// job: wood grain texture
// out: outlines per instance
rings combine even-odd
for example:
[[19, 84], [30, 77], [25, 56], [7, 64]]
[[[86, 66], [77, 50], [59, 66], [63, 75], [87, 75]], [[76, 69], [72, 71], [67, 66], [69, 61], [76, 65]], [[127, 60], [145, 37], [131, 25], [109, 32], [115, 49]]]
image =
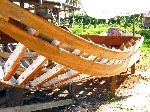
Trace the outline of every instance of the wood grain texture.
[[[109, 49], [104, 49], [106, 48], [101, 47], [97, 44], [94, 44], [76, 35], [70, 33], [56, 26], [41, 18], [37, 16], [32, 14], [25, 10], [21, 8], [20, 7], [13, 4], [7, 0], [3, 0], [2, 2], [1, 0], [0, 9], [1, 7], [0, 15], [6, 18], [8, 18], [10, 17], [28, 26], [29, 27], [33, 28], [40, 32], [42, 34], [49, 38], [50, 37], [57, 40], [61, 41], [61, 42], [66, 44], [73, 48], [80, 49], [78, 50], [84, 51], [90, 54], [92, 54], [96, 56], [102, 55], [104, 53], [108, 55], [104, 55], [109, 59], [122, 59], [126, 58], [130, 56], [130, 52], [121, 52], [113, 51]], [[11, 7], [11, 10], [8, 9], [8, 7]], [[96, 50], [93, 50], [94, 49]]]
[[14, 74], [19, 66], [19, 62], [24, 54], [27, 48], [23, 45], [24, 44], [19, 43], [14, 51], [9, 57], [4, 66], [4, 74], [5, 72], [4, 80], [7, 81], [11, 79], [11, 78]]
[[[86, 60], [70, 53], [63, 51], [62, 51], [57, 47], [53, 46], [50, 44], [42, 40], [31, 35], [10, 24], [6, 21], [1, 18], [0, 21], [0, 28], [6, 33], [14, 38], [18, 41], [22, 43], [26, 46], [34, 51], [38, 52], [40, 54], [57, 62], [65, 66], [81, 72], [82, 73], [89, 74], [102, 77], [102, 76], [106, 77], [113, 75], [115, 75], [121, 72], [124, 67], [126, 67], [127, 63], [120, 64], [116, 65], [113, 65], [99, 64], [89, 60]], [[107, 56], [108, 55], [105, 51], [103, 54]], [[108, 69], [111, 69], [111, 71], [108, 71]], [[8, 27], [5, 27], [6, 26]], [[23, 38], [20, 38], [21, 37]]]
[[40, 68], [41, 71], [41, 68], [43, 65], [47, 60], [44, 56], [39, 55], [35, 61], [21, 74], [17, 80], [17, 83], [20, 85], [25, 85], [38, 74]]

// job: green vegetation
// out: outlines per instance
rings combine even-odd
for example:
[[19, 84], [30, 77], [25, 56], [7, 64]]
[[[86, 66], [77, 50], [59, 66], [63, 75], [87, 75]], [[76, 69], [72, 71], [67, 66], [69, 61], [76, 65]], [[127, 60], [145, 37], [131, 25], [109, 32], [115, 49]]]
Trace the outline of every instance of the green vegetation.
[[[73, 24], [72, 27], [72, 32], [78, 35], [84, 34], [93, 35], [101, 34], [103, 32], [107, 32], [108, 28], [113, 27], [119, 27], [124, 32], [132, 32], [133, 30], [133, 16], [129, 17], [119, 17], [112, 19], [106, 20], [108, 21], [101, 19], [95, 19], [83, 14], [76, 14], [71, 16], [70, 17], [70, 24]], [[150, 51], [150, 29], [144, 29], [140, 26], [142, 26], [142, 19], [141, 15], [135, 15], [135, 27], [136, 33], [142, 35], [144, 38], [144, 42], [142, 47], [141, 48], [142, 51]], [[73, 22], [74, 20], [74, 23]]]

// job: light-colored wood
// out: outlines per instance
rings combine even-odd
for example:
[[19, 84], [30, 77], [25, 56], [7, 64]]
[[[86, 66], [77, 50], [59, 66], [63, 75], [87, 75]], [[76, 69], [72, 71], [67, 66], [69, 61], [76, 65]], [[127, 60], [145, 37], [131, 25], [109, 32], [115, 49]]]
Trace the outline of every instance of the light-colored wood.
[[[45, 88], [47, 89], [55, 85], [56, 86], [61, 84], [62, 83], [67, 82], [67, 80], [70, 80], [79, 76], [81, 76], [79, 75], [83, 73], [80, 73], [74, 70], [70, 70], [65, 73], [61, 75], [56, 77], [43, 85], [43, 87], [47, 87]], [[89, 56], [86, 56], [88, 60], [96, 61], [94, 60], [98, 59], [96, 57], [92, 55], [87, 55]], [[83, 56], [84, 53], [80, 52], [79, 55], [82, 56]], [[82, 80], [81, 78], [80, 80]]]
[[[87, 78], [87, 79], [91, 76], [84, 74], [81, 74], [77, 75], [77, 76], [70, 79], [61, 83], [57, 84], [57, 86], [61, 86], [64, 85], [75, 82], [78, 82]], [[48, 88], [47, 87], [47, 89], [48, 89]]]
[[[47, 86], [53, 83], [56, 83], [60, 81], [58, 81], [59, 79], [58, 78], [60, 75], [61, 79], [60, 80], [66, 80], [61, 78], [67, 77], [66, 76], [67, 75], [63, 72], [68, 72], [66, 73], [71, 72], [72, 74], [72, 70], [70, 70], [62, 65], [58, 64], [56, 66], [49, 70], [44, 74], [32, 81], [30, 85], [35, 88], [36, 88], [42, 85], [46, 87]], [[82, 55], [82, 52], [75, 49], [72, 53], [76, 55]], [[70, 76], [68, 76], [67, 79], [70, 79], [68, 77]], [[64, 74], [65, 76], [63, 76]], [[72, 78], [71, 76], [70, 78]]]
[[34, 104], [21, 106], [11, 107], [5, 108], [1, 108], [0, 111], [3, 112], [28, 112], [42, 110], [46, 109], [51, 108], [62, 106], [70, 105], [73, 104], [73, 100], [71, 99], [65, 99], [67, 100], [62, 100], [49, 102]]
[[[77, 56], [67, 52], [61, 51], [56, 47], [51, 45], [48, 43], [25, 32], [10, 24], [5, 21], [6, 20], [0, 19], [0, 27], [3, 31], [9, 35], [10, 35], [17, 40], [24, 43], [24, 45], [30, 48], [35, 51], [36, 51], [40, 54], [57, 62], [65, 66], [81, 72], [81, 73], [90, 74], [95, 76], [99, 76], [102, 77], [102, 76], [106, 77], [114, 75], [120, 73], [125, 66], [126, 68], [127, 63], [120, 64], [116, 65], [110, 65], [94, 63], [93, 61], [86, 60]], [[108, 54], [104, 51], [103, 53], [107, 56]], [[108, 69], [111, 69], [111, 71], [108, 71]], [[19, 37], [21, 36], [22, 38]], [[92, 69], [91, 67], [92, 65]], [[8, 27], [5, 27], [6, 26]]]
[[62, 82], [58, 83], [57, 83], [54, 85], [49, 86], [46, 88], [45, 89], [45, 90], [57, 88], [55, 87], [63, 87], [69, 84], [78, 82], [91, 79], [94, 78], [89, 75], [83, 74], [76, 74], [76, 75], [69, 78], [70, 79], [62, 80]]
[[21, 74], [17, 80], [17, 83], [20, 85], [25, 85], [33, 78], [37, 75], [37, 73], [39, 70], [47, 60], [47, 58], [43, 56], [39, 55], [35, 61]]
[[69, 80], [71, 80], [78, 77], [80, 74], [80, 73], [73, 75], [69, 77], [63, 79], [54, 83], [49, 85], [45, 88], [46, 90], [52, 87], [56, 86], [60, 86], [64, 84], [65, 85], [69, 83], [68, 81], [72, 82]]
[[60, 82], [65, 79], [70, 79], [72, 75], [73, 76], [80, 73], [77, 73], [79, 72], [72, 70], [70, 70], [68, 71], [67, 72], [56, 77], [51, 80], [43, 85], [43, 87], [45, 87], [53, 85]]
[[51, 69], [50, 69], [44, 74], [39, 77], [34, 79], [34, 80], [30, 82], [30, 86], [33, 86], [31, 87], [36, 88], [42, 85], [52, 79], [65, 72], [66, 71], [64, 66], [63, 66], [59, 64], [56, 65], [56, 66]]
[[[78, 50], [84, 51], [90, 54], [92, 54], [96, 56], [98, 56], [104, 53], [104, 51], [107, 55], [107, 58], [110, 59], [114, 58], [115, 59], [119, 59], [126, 58], [130, 56], [130, 53], [125, 51], [125, 52], [113, 51], [109, 49], [106, 49], [90, 42], [86, 40], [81, 38], [82, 37], [77, 36], [65, 31], [62, 29], [56, 26], [41, 18], [32, 14], [27, 11], [23, 9], [18, 6], [17, 6], [6, 0], [3, 0], [0, 5], [1, 10], [0, 15], [3, 17], [7, 18], [11, 17], [28, 26], [33, 28], [37, 30], [42, 34], [49, 38], [50, 37], [57, 40], [62, 41], [60, 42], [65, 43], [67, 44], [73, 48], [80, 49]], [[11, 9], [10, 11], [8, 8], [9, 6]], [[17, 14], [16, 12], [17, 10]], [[23, 16], [20, 16], [21, 15]], [[24, 44], [24, 41], [23, 42]], [[96, 50], [93, 50], [94, 49]]]
[[[101, 37], [101, 42], [105, 41], [104, 45], [97, 45], [101, 43], [99, 41], [95, 45], [95, 40], [100, 40], [100, 38], [94, 40], [95, 37], [84, 37], [85, 39], [83, 39], [80, 37], [72, 34], [48, 22], [41, 18], [36, 16], [13, 4], [6, 0], [3, 0], [0, 5], [0, 27], [1, 31], [7, 34], [18, 41], [22, 43], [29, 48], [34, 51], [46, 57], [35, 61], [32, 65], [21, 74], [17, 80], [18, 85], [21, 87], [25, 86], [32, 78], [34, 80], [29, 84], [34, 88], [43, 87], [50, 88], [53, 86], [60, 86], [90, 77], [91, 76], [106, 77], [113, 76], [127, 70], [127, 68], [132, 66], [139, 58], [138, 50], [142, 43], [143, 39], [139, 37], [135, 37], [131, 39], [130, 37], [113, 37], [110, 40], [110, 37]], [[42, 75], [41, 74], [37, 75], [41, 70], [46, 60], [50, 59], [54, 61], [63, 65], [63, 68], [56, 70], [51, 69]], [[11, 23], [7, 21], [11, 19], [8, 17], [10, 17], [24, 24], [28, 27], [36, 31], [36, 34], [32, 35], [17, 27]], [[69, 75], [65, 73], [71, 69], [78, 71], [78, 74]], [[115, 87], [114, 79], [112, 77], [112, 93], [114, 93]], [[13, 75], [17, 68], [18, 68], [19, 64], [17, 64], [9, 78], [13, 78], [12, 74]], [[122, 43], [126, 43], [120, 47], [120, 50], [115, 48], [119, 48]], [[112, 45], [111, 49], [108, 48], [109, 45]], [[112, 47], [115, 41], [116, 46]], [[13, 10], [9, 10], [8, 6]], [[123, 40], [119, 42], [120, 38]], [[91, 41], [84, 40], [86, 39], [90, 40]], [[42, 40], [43, 36], [45, 38]], [[77, 52], [71, 52], [76, 51]], [[19, 62], [20, 58], [18, 61]]]
[[130, 57], [127, 62], [128, 62], [128, 67], [126, 68], [129, 68], [134, 64], [140, 59], [140, 51], [138, 51]]
[[6, 62], [4, 66], [4, 75], [5, 73], [4, 80], [7, 81], [11, 79], [11, 78], [14, 74], [19, 66], [19, 62], [21, 59], [27, 48], [23, 45], [24, 44], [19, 43], [14, 51], [10, 56]]

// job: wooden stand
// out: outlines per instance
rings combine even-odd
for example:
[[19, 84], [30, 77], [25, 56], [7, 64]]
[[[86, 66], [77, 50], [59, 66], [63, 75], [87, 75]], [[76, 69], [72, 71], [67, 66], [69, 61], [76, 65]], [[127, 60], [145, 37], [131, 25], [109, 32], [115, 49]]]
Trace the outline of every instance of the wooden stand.
[[117, 76], [112, 76], [111, 91], [111, 95], [114, 96], [115, 96], [116, 84], [117, 80]]
[[131, 67], [131, 74], [134, 74], [135, 72], [135, 65], [134, 63]]

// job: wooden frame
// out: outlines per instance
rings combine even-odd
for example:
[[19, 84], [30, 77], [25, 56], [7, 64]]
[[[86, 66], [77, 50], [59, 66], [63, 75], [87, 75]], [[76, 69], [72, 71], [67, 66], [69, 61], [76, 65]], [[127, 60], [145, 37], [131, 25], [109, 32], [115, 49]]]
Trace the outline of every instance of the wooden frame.
[[[22, 43], [25, 46], [17, 48], [21, 51], [19, 52], [14, 51], [10, 56], [7, 61], [5, 66], [4, 72], [4, 77], [1, 79], [8, 84], [20, 87], [28, 87], [31, 89], [36, 89], [41, 88], [47, 89], [51, 88], [55, 86], [63, 86], [69, 83], [75, 82], [84, 78], [97, 77], [108, 77], [113, 76], [112, 81], [112, 92], [114, 95], [115, 87], [115, 77], [122, 72], [126, 71], [130, 67], [133, 65], [139, 58], [139, 47], [142, 45], [143, 39], [142, 37], [118, 37], [96, 36], [88, 36], [82, 35], [81, 37], [73, 34], [60, 28], [37, 16], [32, 14], [25, 10], [13, 4], [7, 0], [3, 0], [0, 4], [0, 29], [2, 33], [6, 34], [5, 36], [11, 37], [17, 41]], [[24, 58], [27, 53], [25, 53], [27, 47], [34, 51], [38, 53], [39, 55], [29, 67], [21, 74], [17, 78], [14, 83], [8, 82], [13, 78], [16, 71], [18, 69], [20, 60]], [[47, 67], [45, 64], [48, 59], [52, 60], [54, 64], [55, 62], [60, 67]], [[24, 27], [29, 28], [35, 31], [34, 33], [30, 33], [25, 31]], [[72, 70], [76, 71], [76, 73], [70, 75], [69, 72]], [[45, 68], [45, 72], [42, 71], [42, 68]], [[13, 60], [11, 64], [10, 64], [10, 60]], [[8, 9], [9, 6], [12, 10]], [[11, 65], [8, 68], [7, 65]], [[16, 53], [18, 55], [15, 57]], [[27, 58], [29, 57], [27, 54]], [[5, 72], [7, 71], [10, 73]]]

